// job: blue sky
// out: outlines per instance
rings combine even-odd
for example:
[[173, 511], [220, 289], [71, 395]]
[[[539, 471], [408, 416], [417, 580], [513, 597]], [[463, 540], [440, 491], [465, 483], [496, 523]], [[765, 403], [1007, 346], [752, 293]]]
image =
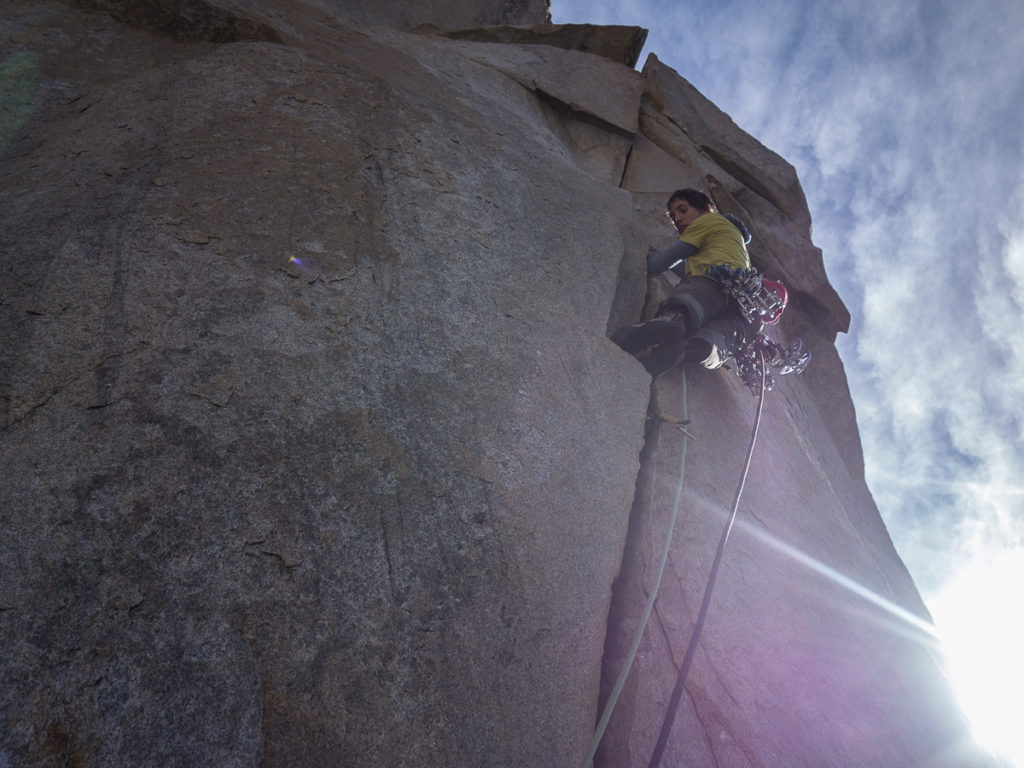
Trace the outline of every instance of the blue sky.
[[[552, 0], [554, 23], [630, 24], [651, 30], [638, 67], [651, 51], [685, 77], [750, 133], [796, 166], [813, 216], [815, 244], [823, 249], [828, 275], [854, 315], [851, 331], [837, 340], [856, 405], [869, 485], [900, 552], [951, 645], [964, 642], [972, 655], [989, 653], [981, 633], [1024, 639], [1024, 459], [1024, 198], [1024, 4], [1016, 0], [890, 0], [667, 2], [660, 0]], [[973, 624], [979, 637], [958, 637]], [[991, 603], [990, 616], [970, 614]], [[1016, 717], [1024, 710], [1018, 693]]]

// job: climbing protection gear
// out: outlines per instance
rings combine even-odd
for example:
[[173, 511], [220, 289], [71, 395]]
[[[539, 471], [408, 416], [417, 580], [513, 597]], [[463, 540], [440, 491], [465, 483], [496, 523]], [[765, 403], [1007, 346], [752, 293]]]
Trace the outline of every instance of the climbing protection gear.
[[762, 281], [762, 287], [770, 293], [774, 293], [777, 298], [781, 302], [781, 306], [774, 312], [763, 318], [765, 324], [776, 324], [781, 316], [788, 303], [788, 292], [784, 285], [780, 282], [764, 278]]
[[734, 269], [724, 265], [716, 265], [707, 270], [707, 275], [713, 277], [721, 284], [722, 290], [736, 301], [748, 322], [759, 320], [768, 324], [775, 324], [781, 316], [788, 302], [788, 292], [780, 282], [764, 278], [762, 274], [753, 268], [743, 269]]
[[691, 419], [685, 419], [673, 416], [664, 412], [660, 412], [657, 416], [652, 415], [648, 417], [648, 421], [655, 420], [666, 423], [677, 429], [683, 434], [692, 440], [696, 441], [696, 438], [685, 428], [691, 423]]
[[[788, 347], [784, 347], [765, 333], [762, 326], [751, 338], [744, 338], [732, 352], [738, 375], [755, 396], [761, 394], [762, 388], [773, 389], [775, 377], [758, 363], [758, 358], [763, 358], [779, 375], [798, 374], [804, 371], [811, 361], [811, 351], [804, 350], [802, 341], [798, 339]], [[788, 292], [782, 283], [767, 279], [755, 269], [733, 269], [724, 265], [717, 265], [709, 270], [708, 274], [718, 280], [724, 292], [736, 301], [748, 323], [757, 326], [777, 323], [788, 303]]]
[[803, 349], [803, 343], [799, 338], [788, 347], [784, 347], [761, 331], [750, 341], [744, 340], [732, 354], [736, 369], [736, 373], [755, 396], [760, 395], [762, 386], [770, 391], [774, 386], [774, 376], [767, 370], [762, 371], [758, 361], [760, 355], [779, 375], [798, 374], [805, 370], [811, 359], [811, 351]]

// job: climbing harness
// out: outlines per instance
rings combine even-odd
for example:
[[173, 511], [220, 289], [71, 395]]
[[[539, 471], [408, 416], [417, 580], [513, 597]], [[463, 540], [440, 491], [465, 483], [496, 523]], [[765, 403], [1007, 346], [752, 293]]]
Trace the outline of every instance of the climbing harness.
[[758, 329], [750, 338], [744, 337], [732, 353], [738, 375], [755, 396], [760, 395], [763, 388], [773, 389], [775, 381], [773, 375], [757, 364], [760, 357], [780, 375], [798, 374], [804, 371], [812, 359], [810, 351], [804, 350], [802, 341], [798, 339], [788, 347], [784, 347], [769, 336], [763, 329], [763, 324], [775, 325], [788, 304], [788, 292], [782, 283], [766, 278], [755, 268], [733, 269], [723, 264], [710, 267], [707, 274], [717, 280], [725, 293], [735, 300], [748, 324]]
[[[746, 461], [735, 495], [731, 511], [721, 537], [707, 582], [702, 603], [683, 662], [680, 668], [658, 739], [648, 768], [657, 768], [661, 760], [706, 618], [717, 575], [727, 542], [736, 517], [740, 500], [749, 470], [763, 410], [764, 398], [767, 388], [764, 380], [767, 375], [764, 355], [755, 358], [755, 365], [759, 364], [762, 376], [758, 390], [760, 396]], [[669, 553], [682, 497], [687, 439], [682, 444], [678, 482], [671, 516], [654, 582], [623, 666], [606, 703], [588, 750], [579, 768], [589, 768], [609, 722], [613, 711], [632, 666], [658, 594]], [[691, 423], [686, 414], [686, 377], [684, 372], [682, 378], [682, 417], [678, 418], [662, 413], [657, 418], [680, 430], [688, 439], [693, 437], [683, 428]]]

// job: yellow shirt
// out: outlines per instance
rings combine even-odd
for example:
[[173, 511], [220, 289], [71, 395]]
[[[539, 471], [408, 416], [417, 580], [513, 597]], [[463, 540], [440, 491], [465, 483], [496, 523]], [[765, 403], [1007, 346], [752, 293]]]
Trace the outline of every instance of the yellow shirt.
[[750, 261], [740, 230], [731, 222], [721, 214], [709, 212], [702, 215], [689, 224], [679, 239], [696, 247], [699, 251], [686, 260], [686, 272], [687, 276], [704, 275], [711, 266], [722, 264], [738, 269], [750, 268]]

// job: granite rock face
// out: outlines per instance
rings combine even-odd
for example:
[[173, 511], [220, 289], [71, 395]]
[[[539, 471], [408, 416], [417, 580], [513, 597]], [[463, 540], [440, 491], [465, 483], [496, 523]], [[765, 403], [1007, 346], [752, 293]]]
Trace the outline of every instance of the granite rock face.
[[449, 0], [417, 0], [413, 3], [406, 0], [314, 0], [316, 6], [328, 15], [343, 19], [348, 23], [392, 26], [406, 31], [424, 26], [442, 29], [462, 29], [483, 26], [529, 25], [550, 23], [550, 0], [476, 0], [472, 2], [453, 2]]
[[[794, 298], [780, 335], [804, 337], [816, 354], [813, 368], [771, 394], [745, 512], [750, 533], [739, 534], [669, 753], [698, 765], [970, 765], [936, 760], [966, 735], [922, 634], [762, 543], [777, 540], [817, 559], [912, 614], [927, 615], [865, 489], [854, 415], [832, 340], [849, 321], [809, 237], [809, 215], [792, 168], [738, 129], [653, 56], [640, 74], [616, 58], [599, 28], [545, 36], [545, 8], [505, 2], [464, 12], [453, 3], [190, 2], [11, 2], [0, 23], [3, 94], [18, 93], [17, 120], [4, 128], [0, 369], [0, 523], [0, 765], [567, 766], [581, 760], [648, 584], [682, 434], [647, 416], [678, 407], [682, 377], [664, 377], [653, 390], [643, 368], [606, 339], [607, 331], [636, 320], [667, 284], [644, 277], [646, 248], [673, 236], [660, 211], [672, 188], [700, 183], [754, 231], [753, 259], [787, 280]], [[692, 433], [682, 519], [656, 618], [598, 757], [600, 766], [644, 765], [742, 451], [754, 402], [731, 373], [688, 373]], [[443, 29], [523, 24], [513, 40], [504, 33], [445, 36]]]
[[635, 66], [647, 37], [647, 31], [641, 28], [609, 25], [601, 26], [586, 24], [545, 24], [534, 26], [520, 26], [504, 25], [447, 31], [442, 34], [453, 39], [459, 39], [508, 44], [545, 45], [585, 52], [606, 57], [630, 67]]

